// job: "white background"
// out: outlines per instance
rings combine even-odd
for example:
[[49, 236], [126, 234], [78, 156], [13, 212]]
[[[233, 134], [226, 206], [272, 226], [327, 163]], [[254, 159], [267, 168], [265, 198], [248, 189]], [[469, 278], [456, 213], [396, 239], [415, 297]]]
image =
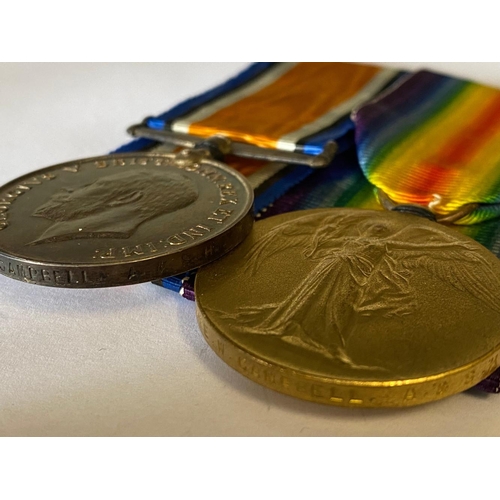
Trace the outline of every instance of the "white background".
[[[500, 396], [467, 392], [436, 403], [405, 410], [371, 410], [334, 408], [297, 400], [263, 388], [228, 368], [207, 346], [196, 325], [194, 304], [152, 284], [97, 290], [65, 290], [28, 285], [0, 276], [0, 435], [170, 436], [275, 435], [329, 436], [500, 435]], [[189, 64], [0, 64], [0, 184], [41, 167], [77, 158], [103, 154], [128, 141], [124, 129], [146, 116], [161, 113], [178, 102], [225, 80], [244, 67], [245, 63]], [[415, 64], [393, 63], [395, 67], [429, 67], [500, 87], [500, 64], [430, 63]]]

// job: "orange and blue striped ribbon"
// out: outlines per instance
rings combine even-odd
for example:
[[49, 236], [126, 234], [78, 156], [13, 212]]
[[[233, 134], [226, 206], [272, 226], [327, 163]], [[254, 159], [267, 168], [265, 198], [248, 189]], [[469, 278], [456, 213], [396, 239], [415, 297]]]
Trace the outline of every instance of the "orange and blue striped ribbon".
[[472, 224], [500, 216], [500, 90], [476, 83], [427, 71], [421, 71], [400, 80], [377, 98], [362, 106], [353, 113], [356, 141], [360, 165], [368, 180], [383, 191], [396, 202], [430, 206], [436, 214], [448, 214], [468, 204], [480, 204], [478, 208], [457, 223], [462, 224]]
[[[335, 139], [340, 151], [352, 146], [354, 125], [350, 119], [351, 110], [367, 101], [400, 76], [401, 72], [369, 65], [345, 63], [255, 63], [236, 76], [216, 87], [183, 102], [159, 116], [147, 119], [146, 123], [150, 128], [171, 130], [206, 137], [216, 134], [224, 134], [232, 139], [256, 145], [313, 155], [321, 154], [326, 143]], [[262, 161], [228, 157], [227, 163], [249, 177], [256, 188], [255, 209], [257, 214], [285, 194], [289, 189], [305, 180], [314, 170], [305, 166], [282, 167]], [[162, 280], [163, 285], [190, 298], [195, 298], [184, 275]], [[115, 153], [144, 151], [155, 146], [157, 142], [147, 139], [137, 139], [112, 152]]]
[[302, 152], [306, 154], [316, 155], [321, 153], [326, 142], [337, 139], [353, 128], [348, 116], [353, 109], [370, 99], [399, 75], [398, 71], [369, 65], [345, 63], [256, 63], [233, 79], [207, 93], [185, 102], [165, 114], [147, 121], [148, 127], [208, 137], [215, 134], [223, 134], [233, 140], [267, 148]]

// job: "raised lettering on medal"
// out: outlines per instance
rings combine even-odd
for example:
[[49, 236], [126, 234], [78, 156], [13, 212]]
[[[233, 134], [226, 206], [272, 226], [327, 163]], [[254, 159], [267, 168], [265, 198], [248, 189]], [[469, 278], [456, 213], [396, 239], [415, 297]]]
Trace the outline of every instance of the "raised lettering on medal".
[[[208, 159], [193, 161], [189, 158], [168, 154], [132, 153], [80, 160], [48, 168], [16, 181], [0, 189], [0, 252], [3, 256], [0, 273], [22, 281], [50, 286], [81, 287], [113, 286], [152, 280], [182, 273], [207, 263], [237, 245], [248, 233], [252, 224], [251, 206], [252, 190], [240, 175], [221, 163]], [[225, 197], [231, 199], [229, 211], [221, 207]], [[15, 222], [17, 230], [9, 230]], [[23, 196], [32, 191], [34, 196]]]

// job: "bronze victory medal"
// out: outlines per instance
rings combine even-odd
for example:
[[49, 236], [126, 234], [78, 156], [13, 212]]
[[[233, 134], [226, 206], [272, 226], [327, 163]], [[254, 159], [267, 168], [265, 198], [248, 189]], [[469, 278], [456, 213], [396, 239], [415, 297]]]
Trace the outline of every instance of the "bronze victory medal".
[[344, 406], [395, 407], [415, 405], [439, 399], [471, 387], [494, 371], [500, 363], [500, 261], [484, 247], [452, 229], [413, 215], [354, 209], [321, 209], [283, 214], [257, 223], [248, 238], [230, 254], [200, 270], [196, 278], [197, 314], [200, 327], [207, 341], [223, 360], [244, 375], [272, 389], [307, 400]]
[[85, 159], [46, 168], [19, 178], [0, 188], [0, 274], [26, 282], [50, 286], [85, 288], [134, 284], [181, 273], [204, 265], [231, 250], [247, 236], [253, 224], [252, 208], [253, 192], [242, 176], [222, 163], [195, 155], [158, 155], [137, 153], [115, 155]]

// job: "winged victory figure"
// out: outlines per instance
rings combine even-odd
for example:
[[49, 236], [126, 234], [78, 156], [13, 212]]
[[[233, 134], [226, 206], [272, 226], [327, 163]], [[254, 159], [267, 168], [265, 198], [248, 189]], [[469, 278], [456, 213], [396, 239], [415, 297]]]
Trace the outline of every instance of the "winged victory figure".
[[375, 215], [371, 211], [338, 209], [329, 216], [311, 214], [283, 222], [270, 230], [253, 245], [247, 254], [243, 271], [253, 276], [258, 272], [265, 259], [291, 248], [301, 248], [303, 258], [314, 262], [314, 266], [296, 285], [283, 300], [259, 306], [241, 306], [233, 313], [222, 313], [236, 321], [244, 333], [277, 336], [284, 341], [346, 364], [355, 369], [384, 369], [357, 364], [348, 354], [348, 341], [355, 331], [359, 317], [379, 315], [388, 318], [409, 315], [418, 308], [411, 279], [417, 268], [423, 268], [438, 279], [480, 301], [500, 315], [500, 279], [493, 273], [488, 273], [489, 265], [475, 242], [457, 238], [426, 221], [402, 226], [401, 222], [393, 223], [390, 217]]

